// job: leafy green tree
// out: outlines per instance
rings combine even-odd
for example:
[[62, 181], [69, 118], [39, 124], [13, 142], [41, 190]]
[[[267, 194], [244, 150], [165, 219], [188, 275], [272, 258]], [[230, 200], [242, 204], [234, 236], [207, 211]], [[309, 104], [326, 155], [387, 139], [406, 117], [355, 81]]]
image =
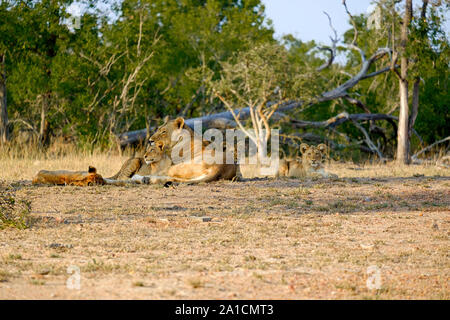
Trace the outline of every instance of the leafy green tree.
[[11, 50], [16, 42], [15, 35], [17, 23], [16, 16], [12, 14], [9, 2], [0, 2], [0, 34], [2, 35], [0, 38], [0, 143], [5, 144], [8, 139], [8, 123], [7, 100], [6, 82], [7, 78], [6, 61], [13, 57]]
[[15, 40], [9, 48], [11, 58], [7, 62], [6, 72], [8, 78], [7, 89], [10, 106], [15, 106], [12, 110], [16, 120], [20, 120], [38, 133], [41, 142], [46, 144], [48, 136], [48, 115], [55, 112], [55, 106], [60, 98], [55, 90], [53, 81], [54, 77], [53, 73], [55, 60], [60, 55], [64, 55], [67, 42], [69, 38], [69, 32], [66, 26], [60, 22], [67, 17], [64, 7], [71, 1], [59, 1], [48, 0], [39, 2], [33, 1], [26, 1], [12, 2], [5, 5], [5, 11], [16, 18], [14, 23], [8, 26], [11, 28], [9, 36]]
[[[93, 144], [110, 147], [120, 133], [150, 126], [151, 121], [168, 115], [194, 117], [221, 111], [227, 106], [208, 89], [208, 84], [215, 83], [217, 92], [233, 107], [242, 107], [257, 96], [263, 100], [284, 101], [289, 98], [307, 103], [348, 80], [348, 75], [359, 72], [360, 58], [356, 51], [350, 52], [345, 66], [335, 63], [317, 71], [324, 61], [314, 42], [305, 42], [288, 35], [277, 41], [273, 36], [273, 29], [264, 12], [264, 6], [260, 0], [138, 0], [109, 1], [111, 14], [102, 13], [95, 0], [82, 0], [83, 12], [77, 25], [71, 25], [67, 9], [73, 0], [10, 1], [0, 3], [0, 141], [5, 142], [12, 123], [16, 132], [21, 124], [36, 134], [44, 146], [51, 134], [76, 136], [81, 145]], [[420, 108], [414, 127], [427, 142], [448, 134], [448, 41], [442, 31], [443, 7], [430, 4], [427, 8], [426, 20], [420, 19], [420, 11], [416, 12], [410, 24], [408, 45], [404, 52], [409, 58], [409, 81], [415, 84], [410, 89], [411, 96], [419, 78]], [[397, 113], [399, 82], [392, 73], [361, 81], [340, 99], [315, 101], [310, 107], [301, 108], [301, 118], [312, 120], [324, 120], [343, 112]], [[401, 17], [399, 8], [390, 6], [391, 0], [380, 1], [380, 10], [384, 10], [378, 29], [372, 28], [364, 16], [354, 17], [358, 33], [355, 44], [367, 52], [375, 52], [377, 48], [387, 46], [397, 50]], [[243, 67], [240, 58], [260, 66], [260, 70], [252, 70], [254, 79], [273, 79], [266, 83], [254, 81], [250, 94], [238, 91], [244, 81], [238, 70]], [[396, 134], [389, 126], [369, 124], [370, 135], [381, 131], [380, 136], [388, 142]], [[241, 95], [241, 101], [224, 87], [218, 86], [222, 80], [231, 80], [237, 80], [230, 85]], [[361, 133], [349, 124], [340, 128], [346, 136], [357, 137]], [[373, 63], [369, 72], [385, 67], [387, 61]], [[346, 44], [356, 37], [351, 29], [345, 35]], [[299, 113], [292, 112], [290, 116], [300, 118]]]
[[[397, 139], [397, 160], [402, 163], [410, 163], [410, 142], [415, 122], [419, 112], [419, 105], [421, 100], [427, 103], [425, 99], [419, 99], [421, 94], [420, 83], [432, 74], [431, 70], [437, 66], [444, 74], [448, 71], [441, 69], [443, 65], [448, 65], [448, 39], [443, 31], [444, 11], [449, 9], [449, 4], [436, 1], [422, 0], [419, 9], [414, 9], [412, 0], [406, 0], [403, 5], [395, 1], [386, 0], [378, 2], [379, 18], [379, 30], [375, 34], [375, 39], [386, 41], [393, 50], [392, 65], [399, 63], [399, 68], [392, 68], [393, 73], [398, 77], [399, 103], [399, 125]], [[438, 106], [436, 117], [440, 113]], [[442, 83], [445, 88], [448, 84]]]
[[[363, 108], [373, 113], [382, 113], [399, 115], [400, 65], [399, 59], [401, 55], [407, 57], [407, 82], [413, 86], [408, 85], [408, 99], [409, 103], [406, 136], [413, 146], [424, 143], [431, 143], [448, 135], [449, 130], [448, 113], [443, 106], [448, 105], [448, 83], [449, 41], [443, 30], [443, 22], [448, 5], [441, 5], [433, 2], [421, 1], [420, 7], [412, 12], [410, 25], [407, 31], [408, 37], [406, 47], [401, 50], [401, 31], [404, 8], [399, 2], [396, 6], [395, 1], [380, 1], [374, 12], [368, 18], [364, 15], [353, 17], [358, 31], [357, 45], [368, 53], [378, 47], [387, 46], [393, 50], [391, 65], [398, 68], [392, 68], [392, 72], [368, 81], [360, 82], [354, 89], [354, 97], [362, 103], [354, 104], [346, 103], [349, 110], [357, 110]], [[391, 132], [391, 124], [387, 123], [376, 127], [371, 125], [371, 129], [382, 132], [384, 143], [397, 139], [397, 132]], [[349, 52], [346, 69], [350, 70], [357, 65], [359, 57], [353, 52]], [[346, 32], [344, 38], [348, 42], [355, 37], [353, 28]], [[424, 140], [418, 140], [412, 134], [414, 128]], [[379, 62], [373, 67], [380, 67]], [[393, 133], [388, 136], [387, 131]]]

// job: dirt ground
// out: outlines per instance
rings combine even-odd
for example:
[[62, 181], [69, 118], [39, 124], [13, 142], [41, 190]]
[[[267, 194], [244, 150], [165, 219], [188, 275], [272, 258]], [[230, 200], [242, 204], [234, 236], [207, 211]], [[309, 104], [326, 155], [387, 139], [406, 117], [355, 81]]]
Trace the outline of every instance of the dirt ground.
[[[1, 178], [20, 186], [16, 196], [32, 201], [31, 227], [25, 230], [9, 229], [0, 230], [0, 299], [298, 299], [450, 299], [450, 258], [450, 170], [433, 167], [359, 166], [352, 164], [335, 164], [329, 171], [339, 174], [340, 179], [257, 179], [164, 188], [158, 185], [78, 187], [30, 186], [32, 167], [54, 167], [59, 165], [47, 163], [15, 164], [0, 161], [5, 176]], [[79, 268], [80, 289], [68, 286], [78, 275]], [[122, 161], [117, 161], [117, 165], [107, 168], [108, 174], [114, 172]], [[83, 169], [87, 161], [72, 169]]]

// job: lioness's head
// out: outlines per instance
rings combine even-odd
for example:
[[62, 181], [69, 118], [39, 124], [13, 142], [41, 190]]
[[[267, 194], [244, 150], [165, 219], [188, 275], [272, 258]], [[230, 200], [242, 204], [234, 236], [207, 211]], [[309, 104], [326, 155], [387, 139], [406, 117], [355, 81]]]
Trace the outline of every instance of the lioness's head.
[[148, 164], [154, 163], [159, 161], [162, 159], [164, 152], [164, 143], [160, 141], [156, 141], [153, 145], [149, 145], [145, 154], [144, 155], [144, 161]]
[[150, 137], [149, 142], [150, 147], [157, 142], [161, 142], [167, 147], [171, 149], [178, 141], [176, 138], [172, 141], [173, 134], [181, 134], [183, 129], [190, 131], [192, 131], [185, 123], [184, 119], [181, 117], [175, 118], [177, 119], [167, 121], [157, 129], [157, 131]]
[[306, 169], [310, 169], [317, 170], [323, 167], [323, 163], [325, 162], [326, 156], [327, 146], [324, 144], [320, 144], [317, 146], [309, 146], [308, 144], [302, 143], [300, 146], [300, 150], [302, 157], [301, 156], [303, 167]]
[[103, 179], [101, 175], [97, 174], [96, 168], [91, 166], [89, 166], [87, 174], [81, 176], [80, 180], [76, 179], [73, 183], [73, 184], [81, 186], [85, 186], [102, 185], [106, 184], [105, 180]]

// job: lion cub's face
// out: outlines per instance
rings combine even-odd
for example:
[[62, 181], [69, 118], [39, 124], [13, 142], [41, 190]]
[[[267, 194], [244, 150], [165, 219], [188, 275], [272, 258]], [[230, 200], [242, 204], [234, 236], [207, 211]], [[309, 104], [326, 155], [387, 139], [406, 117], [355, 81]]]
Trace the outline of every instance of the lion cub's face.
[[181, 117], [179, 117], [174, 120], [170, 120], [168, 121], [158, 128], [156, 132], [149, 138], [150, 146], [152, 146], [157, 142], [162, 142], [163, 145], [173, 147], [174, 143], [175, 145], [178, 140], [172, 141], [172, 137], [173, 133], [181, 132], [184, 127], [184, 119]]
[[144, 156], [144, 161], [148, 164], [159, 162], [163, 157], [164, 153], [164, 143], [160, 141], [159, 141], [154, 144], [149, 146]]
[[302, 163], [304, 168], [307, 169], [318, 170], [322, 168], [326, 158], [326, 152], [327, 148], [325, 144], [320, 144], [317, 146], [310, 146], [304, 143], [300, 145], [300, 150], [302, 154]]
[[103, 179], [101, 175], [98, 174], [95, 167], [89, 166], [88, 172], [86, 176], [80, 181], [76, 181], [77, 185], [88, 186], [98, 185], [102, 185], [106, 184], [105, 180]]

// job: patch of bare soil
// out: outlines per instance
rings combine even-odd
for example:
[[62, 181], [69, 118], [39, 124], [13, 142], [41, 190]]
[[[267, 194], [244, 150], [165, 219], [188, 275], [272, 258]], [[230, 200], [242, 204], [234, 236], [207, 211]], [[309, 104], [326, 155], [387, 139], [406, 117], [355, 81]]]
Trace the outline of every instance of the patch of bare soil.
[[[0, 299], [7, 299], [312, 299], [449, 299], [450, 262], [449, 258], [450, 212], [450, 178], [443, 176], [422, 176], [418, 177], [390, 177], [301, 180], [291, 179], [282, 180], [262, 179], [194, 185], [179, 185], [173, 188], [154, 186], [45, 187], [20, 184], [17, 195], [32, 201], [31, 226], [28, 230], [6, 229], [0, 231]], [[74, 288], [78, 276], [79, 269], [80, 289]]]

